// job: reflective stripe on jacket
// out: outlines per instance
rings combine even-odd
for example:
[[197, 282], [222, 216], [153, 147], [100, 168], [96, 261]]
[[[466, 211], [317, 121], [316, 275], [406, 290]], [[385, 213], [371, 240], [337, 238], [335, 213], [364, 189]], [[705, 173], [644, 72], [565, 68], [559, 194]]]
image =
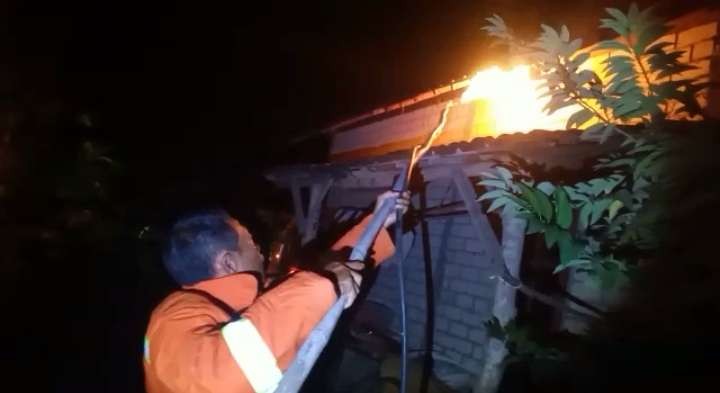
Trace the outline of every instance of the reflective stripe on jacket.
[[[257, 297], [257, 282], [254, 276], [247, 274], [237, 274], [201, 282], [189, 288], [203, 290], [237, 310], [248, 307], [239, 320], [228, 323], [228, 314], [203, 296], [192, 292], [177, 291], [171, 294], [158, 305], [152, 313], [145, 337], [144, 366], [147, 393], [189, 393], [193, 392], [236, 393], [272, 392], [308, 334], [336, 300], [333, 284], [325, 278], [310, 272], [298, 272], [271, 290]], [[391, 256], [395, 251], [387, 232], [382, 230], [374, 244], [374, 259], [379, 263]], [[337, 250], [353, 245], [371, 217], [367, 217], [347, 233], [332, 247]]]

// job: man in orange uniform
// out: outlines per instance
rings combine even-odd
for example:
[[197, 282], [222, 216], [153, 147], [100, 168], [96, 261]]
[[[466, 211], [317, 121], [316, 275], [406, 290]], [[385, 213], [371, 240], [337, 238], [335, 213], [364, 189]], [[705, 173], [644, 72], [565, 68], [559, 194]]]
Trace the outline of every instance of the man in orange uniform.
[[[181, 219], [173, 226], [163, 258], [166, 268], [183, 289], [172, 293], [154, 309], [146, 332], [144, 362], [147, 393], [179, 393], [192, 392], [233, 393], [272, 392], [307, 336], [340, 295], [348, 295], [347, 309], [357, 296], [362, 278], [358, 271], [364, 266], [359, 262], [332, 262], [319, 272], [300, 271], [293, 274], [271, 290], [260, 294], [264, 259], [249, 232], [225, 212], [208, 212]], [[373, 247], [375, 261], [380, 263], [395, 252], [387, 231], [383, 230], [378, 236]], [[353, 245], [369, 220], [369, 216], [346, 234], [333, 246], [334, 250]], [[406, 211], [409, 201], [407, 193], [398, 199], [398, 207]], [[384, 199], [398, 194], [389, 192], [377, 198], [376, 209]], [[385, 223], [386, 228], [395, 222], [392, 213]]]

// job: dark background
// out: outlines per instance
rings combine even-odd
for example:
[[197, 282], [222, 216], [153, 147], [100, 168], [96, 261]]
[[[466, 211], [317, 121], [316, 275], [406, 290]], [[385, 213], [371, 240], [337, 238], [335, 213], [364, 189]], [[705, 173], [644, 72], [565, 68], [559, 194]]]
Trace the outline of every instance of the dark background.
[[[66, 2], [8, 1], [3, 14], [3, 89], [21, 103], [41, 110], [89, 113], [103, 136], [110, 139], [132, 160], [170, 182], [176, 173], [209, 173], [199, 166], [228, 162], [241, 170], [249, 163], [274, 163], [286, 157], [267, 153], [280, 151], [289, 137], [321, 128], [331, 122], [398, 100], [469, 74], [485, 63], [501, 60], [487, 48], [488, 41], [479, 29], [485, 16], [495, 12], [504, 16], [511, 26], [523, 32], [536, 33], [540, 22], [556, 25], [566, 22], [574, 33], [589, 40], [596, 38], [596, 21], [605, 5], [625, 6], [626, 1], [574, 1], [572, 5], [541, 1], [438, 1], [262, 2], [177, 2], [128, 0], [115, 2], [73, 1]], [[656, 4], [660, 13], [677, 14], [703, 1], [667, 1], [642, 3]]]
[[[264, 169], [286, 163], [325, 160], [327, 140], [317, 137], [292, 146], [289, 140], [314, 133], [328, 124], [469, 75], [483, 65], [501, 60], [499, 49], [490, 50], [480, 29], [482, 18], [496, 12], [523, 33], [536, 33], [539, 23], [568, 24], [571, 31], [591, 41], [597, 38], [595, 26], [604, 5], [626, 7], [627, 1], [453, 1], [212, 2], [188, 1], [4, 1], [0, 10], [0, 99], [3, 137], [0, 170], [4, 193], [0, 215], [3, 225], [2, 303], [6, 312], [2, 372], [23, 384], [22, 390], [93, 391], [141, 391], [141, 333], [150, 308], [171, 286], [158, 265], [157, 243], [138, 245], [138, 228], [161, 226], [187, 208], [220, 204], [254, 228], [268, 232], [257, 216], [257, 209], [287, 210], [285, 195], [274, 190], [259, 176]], [[68, 202], [55, 192], [67, 175], [77, 174], [78, 146], [87, 139], [104, 144], [121, 169], [112, 175], [109, 200]], [[92, 210], [97, 224], [74, 230], [58, 223], [69, 215], [74, 217], [73, 207]], [[675, 15], [707, 1], [667, 1], [656, 2], [660, 14]], [[91, 121], [83, 125], [79, 119], [84, 113]]]

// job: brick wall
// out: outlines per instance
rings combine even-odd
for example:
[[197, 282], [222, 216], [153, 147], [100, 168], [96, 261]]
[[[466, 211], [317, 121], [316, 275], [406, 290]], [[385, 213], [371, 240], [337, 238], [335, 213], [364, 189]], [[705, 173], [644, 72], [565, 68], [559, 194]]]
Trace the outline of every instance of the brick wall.
[[[486, 335], [483, 322], [490, 318], [496, 281], [490, 279], [492, 261], [487, 257], [485, 245], [481, 243], [471, 226], [468, 215], [463, 214], [457, 216], [427, 219], [430, 254], [429, 262], [433, 273], [435, 295], [435, 325], [433, 351], [444, 358], [449, 359], [472, 374], [479, 373], [484, 356]], [[425, 261], [420, 226], [414, 229], [416, 235], [404, 264], [405, 269], [409, 348], [426, 350], [426, 327], [427, 315]], [[390, 260], [382, 265], [368, 298], [388, 306], [399, 315], [399, 293], [397, 287], [397, 260]], [[331, 207], [344, 206], [369, 206], [375, 194], [349, 190], [333, 189], [327, 202]], [[430, 207], [457, 201], [451, 181], [439, 181], [427, 185], [427, 205]], [[392, 329], [397, 332], [399, 328], [399, 318], [395, 317]], [[418, 207], [417, 196], [413, 202]]]
[[[714, 11], [704, 15], [693, 15], [693, 21], [685, 21], [671, 33], [661, 37], [655, 42], [669, 42], [673, 44], [666, 50], [680, 50], [684, 52], [680, 60], [696, 67], [695, 69], [684, 72], [680, 76], [686, 78], [697, 78], [698, 83], [714, 82], [709, 88], [700, 94], [698, 98], [707, 116], [716, 118], [720, 117], [720, 89], [715, 85], [720, 79], [720, 67], [718, 57], [720, 49], [720, 34], [718, 28], [720, 24], [720, 11]], [[605, 66], [603, 62], [614, 52], [610, 50], [592, 50], [590, 58], [583, 67], [593, 70], [604, 79], [607, 79], [604, 72]], [[595, 48], [591, 46], [582, 50], [590, 51]]]

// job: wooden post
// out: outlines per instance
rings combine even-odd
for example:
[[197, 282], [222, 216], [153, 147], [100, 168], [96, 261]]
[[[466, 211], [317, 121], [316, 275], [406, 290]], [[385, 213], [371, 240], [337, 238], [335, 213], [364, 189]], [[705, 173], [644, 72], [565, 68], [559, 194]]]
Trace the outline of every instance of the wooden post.
[[311, 187], [311, 191], [309, 205], [306, 216], [302, 240], [303, 245], [314, 239], [317, 233], [322, 205], [324, 199], [332, 184], [332, 179], [328, 178], [313, 184]]
[[461, 168], [457, 168], [452, 171], [453, 180], [469, 214], [471, 224], [478, 235], [483, 244], [488, 247], [488, 256], [493, 259], [495, 263], [502, 267], [502, 256], [500, 244], [494, 233], [487, 217], [482, 210], [481, 206], [478, 202], [475, 190], [471, 182]]
[[302, 187], [294, 177], [291, 182], [291, 188], [290, 186], [292, 196], [295, 216], [297, 228], [304, 232], [305, 224], [305, 220], [306, 216], [303, 208], [302, 197], [301, 193]]
[[720, 54], [720, 20], [716, 20], [716, 32], [713, 38], [714, 42], [713, 54], [710, 58], [709, 71], [708, 69], [710, 86], [709, 85], [707, 96], [707, 105], [705, 109], [705, 115], [707, 118], [720, 119], [720, 87], [717, 86], [720, 82], [720, 59], [718, 55]]
[[[526, 220], [514, 216], [502, 215], [502, 254], [509, 273], [514, 277], [519, 277], [526, 226]], [[492, 393], [496, 392], [501, 382], [504, 370], [503, 361], [507, 355], [507, 348], [503, 341], [490, 337], [487, 343], [484, 366], [472, 393]], [[517, 312], [515, 302], [517, 289], [509, 285], [505, 281], [497, 279], [493, 308], [493, 314], [503, 326], [515, 317]]]
[[[503, 272], [503, 264], [514, 278], [519, 276], [526, 225], [526, 220], [513, 216], [502, 216], [502, 247], [492, 228], [477, 199], [477, 194], [467, 175], [458, 167], [453, 172], [453, 179], [470, 217], [471, 223], [483, 244], [488, 248], [488, 256], [494, 260], [498, 272]], [[486, 347], [484, 364], [472, 393], [496, 393], [502, 378], [503, 372], [502, 362], [507, 354], [505, 343], [494, 338], [489, 338]], [[492, 314], [504, 325], [516, 316], [515, 298], [517, 290], [498, 278], [496, 287]]]

